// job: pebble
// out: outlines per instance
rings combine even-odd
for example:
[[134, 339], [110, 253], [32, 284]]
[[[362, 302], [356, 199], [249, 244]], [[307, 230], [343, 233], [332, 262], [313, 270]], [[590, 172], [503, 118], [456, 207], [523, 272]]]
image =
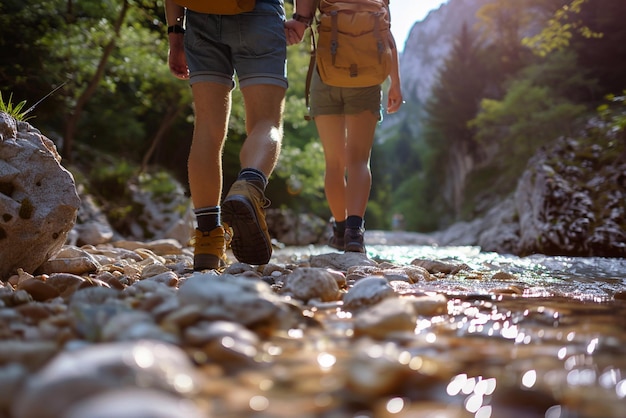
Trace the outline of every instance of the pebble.
[[[594, 332], [610, 335], [594, 343], [615, 351], [626, 342], [611, 324], [580, 330], [569, 318], [577, 312], [611, 316], [606, 307], [584, 308], [568, 303], [528, 307], [514, 315], [512, 304], [524, 291], [515, 276], [500, 272], [488, 276], [464, 266], [435, 260], [416, 260], [405, 266], [371, 260], [365, 254], [332, 252], [299, 259], [274, 260], [263, 267], [234, 262], [221, 271], [191, 272], [192, 253], [173, 240], [150, 242], [127, 241], [83, 247], [66, 246], [35, 275], [20, 271], [0, 286], [0, 417], [23, 418], [160, 418], [230, 416], [245, 417], [319, 417], [356, 416], [365, 409], [364, 417], [411, 416], [427, 414], [450, 417], [475, 416], [466, 409], [480, 398], [485, 408], [490, 398], [466, 382], [478, 382], [478, 376], [497, 381], [504, 392], [523, 396], [519, 380], [532, 368], [515, 362], [516, 355], [528, 360], [539, 353], [546, 359], [537, 370], [554, 387], [563, 387], [573, 375], [552, 370], [563, 361], [582, 371], [587, 364], [574, 347], [562, 352], [568, 341], [591, 352]], [[620, 417], [623, 398], [623, 363], [605, 363], [603, 383], [595, 387], [603, 401], [602, 418]], [[472, 296], [460, 285], [441, 292], [432, 289], [454, 275], [482, 284], [495, 279], [500, 287]], [[563, 400], [554, 399], [550, 387], [536, 389], [527, 406], [533, 411], [581, 396], [576, 387], [569, 387]], [[492, 404], [508, 417], [520, 409], [518, 400], [502, 395]], [[551, 340], [539, 350], [516, 342], [525, 343], [526, 334]], [[526, 318], [538, 326], [534, 334], [515, 325]], [[446, 396], [460, 376], [466, 376], [464, 390]], [[553, 328], [557, 320], [568, 328], [566, 335]], [[616, 304], [624, 299], [623, 292], [616, 293]], [[503, 310], [500, 314], [493, 299], [500, 301]], [[420, 290], [419, 285], [428, 285], [430, 290]], [[475, 370], [478, 360], [485, 368]], [[503, 288], [502, 282], [515, 282]]]

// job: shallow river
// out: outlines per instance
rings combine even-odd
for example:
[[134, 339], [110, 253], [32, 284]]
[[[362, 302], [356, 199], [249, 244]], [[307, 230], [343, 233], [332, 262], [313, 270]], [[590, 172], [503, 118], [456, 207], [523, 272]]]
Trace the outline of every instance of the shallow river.
[[[212, 406], [215, 416], [354, 418], [419, 417], [531, 418], [626, 417], [626, 259], [616, 259], [532, 256], [523, 258], [482, 252], [476, 247], [455, 247], [367, 245], [370, 259], [407, 265], [417, 258], [469, 266], [455, 275], [440, 274], [430, 281], [416, 283], [395, 291], [407, 295], [445, 294], [448, 300], [446, 313], [419, 317], [414, 334], [384, 341], [365, 341], [353, 338], [350, 314], [335, 306], [312, 308], [310, 317], [321, 324], [268, 343], [269, 367], [258, 375], [239, 376], [233, 380], [233, 386], [250, 388], [245, 407], [239, 408], [234, 401]], [[296, 260], [330, 251], [324, 245], [279, 250], [274, 256]]]

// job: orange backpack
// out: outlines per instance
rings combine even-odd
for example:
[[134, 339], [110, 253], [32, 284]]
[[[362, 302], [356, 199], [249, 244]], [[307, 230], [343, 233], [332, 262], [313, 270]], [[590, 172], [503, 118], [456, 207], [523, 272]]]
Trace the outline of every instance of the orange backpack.
[[390, 41], [390, 17], [387, 0], [320, 0], [316, 27], [318, 36], [315, 55], [318, 71], [322, 80], [329, 85], [341, 87], [367, 87], [382, 84], [391, 72], [393, 47]]
[[250, 11], [254, 9], [255, 5], [255, 0], [174, 0], [179, 5], [194, 11], [202, 13], [222, 15], [232, 15]]

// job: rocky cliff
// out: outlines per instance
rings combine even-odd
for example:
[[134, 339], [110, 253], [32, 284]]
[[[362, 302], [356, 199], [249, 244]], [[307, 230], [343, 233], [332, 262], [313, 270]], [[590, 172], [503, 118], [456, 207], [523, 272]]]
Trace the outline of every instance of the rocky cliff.
[[400, 68], [404, 93], [407, 97], [407, 102], [414, 101], [423, 104], [430, 94], [432, 87], [436, 81], [439, 70], [443, 62], [451, 50], [454, 39], [465, 22], [471, 28], [476, 22], [475, 12], [483, 5], [490, 2], [490, 0], [450, 0], [438, 9], [432, 11], [424, 20], [415, 23], [408, 37], [402, 54], [400, 58]]

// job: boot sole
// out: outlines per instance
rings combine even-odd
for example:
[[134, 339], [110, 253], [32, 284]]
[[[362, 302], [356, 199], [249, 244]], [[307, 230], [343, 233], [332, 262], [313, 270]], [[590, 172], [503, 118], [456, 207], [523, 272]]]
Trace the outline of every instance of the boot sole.
[[345, 245], [345, 252], [355, 252], [364, 253], [366, 252], [365, 247], [363, 244], [357, 243], [349, 243]]
[[260, 225], [255, 209], [245, 196], [239, 195], [234, 195], [225, 199], [222, 205], [222, 216], [224, 220], [233, 230], [233, 237], [231, 243], [231, 248], [235, 257], [241, 262], [256, 265], [260, 265], [268, 263], [272, 254], [272, 247]]
[[225, 262], [217, 256], [212, 254], [198, 254], [194, 256], [194, 271], [204, 270], [211, 269], [218, 269], [225, 266]]

